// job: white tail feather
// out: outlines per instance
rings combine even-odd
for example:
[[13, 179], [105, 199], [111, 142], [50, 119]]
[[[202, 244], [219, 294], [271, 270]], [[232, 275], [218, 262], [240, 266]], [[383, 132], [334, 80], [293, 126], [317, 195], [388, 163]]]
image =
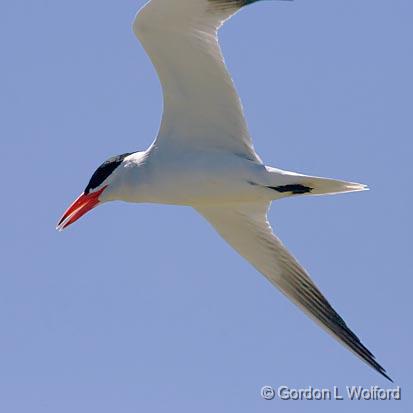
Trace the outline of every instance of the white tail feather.
[[310, 195], [315, 195], [334, 194], [347, 192], [351, 192], [364, 191], [369, 189], [367, 185], [358, 183], [318, 177], [303, 177], [300, 183], [309, 187], [312, 188]]
[[312, 176], [281, 170], [275, 168], [267, 167], [268, 172], [274, 175], [274, 187], [281, 186], [296, 185], [300, 185], [312, 189], [307, 193], [303, 193], [306, 195], [317, 195], [332, 194], [348, 192], [364, 191], [369, 189], [366, 185], [358, 183], [339, 180], [321, 177]]

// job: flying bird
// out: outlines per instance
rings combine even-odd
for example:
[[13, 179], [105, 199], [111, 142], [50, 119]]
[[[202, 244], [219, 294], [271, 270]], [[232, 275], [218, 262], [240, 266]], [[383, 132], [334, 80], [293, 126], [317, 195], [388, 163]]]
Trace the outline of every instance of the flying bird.
[[362, 184], [295, 173], [265, 165], [255, 151], [246, 123], [240, 101], [224, 62], [217, 35], [222, 24], [243, 7], [260, 0], [151, 0], [138, 12], [133, 25], [134, 31], [156, 68], [163, 90], [163, 116], [157, 137], [147, 150], [122, 154], [106, 160], [93, 174], [84, 191], [65, 212], [58, 223], [57, 230], [63, 230], [93, 208], [105, 202], [119, 200], [136, 203], [158, 203], [191, 206], [208, 221], [225, 240], [283, 293], [336, 339], [389, 380], [385, 370], [333, 308], [311, 279], [306, 271], [288, 251], [274, 234], [267, 217], [269, 206], [273, 200], [294, 196], [331, 194], [367, 190], [366, 186]]

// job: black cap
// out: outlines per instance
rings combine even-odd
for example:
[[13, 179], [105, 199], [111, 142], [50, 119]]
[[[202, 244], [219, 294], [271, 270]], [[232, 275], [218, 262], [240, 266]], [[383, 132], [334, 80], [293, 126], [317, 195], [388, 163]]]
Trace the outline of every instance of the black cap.
[[87, 186], [84, 191], [85, 194], [87, 194], [92, 190], [100, 186], [105, 180], [123, 161], [126, 157], [134, 153], [134, 152], [130, 153], [126, 153], [112, 157], [107, 160], [96, 169], [91, 178]]

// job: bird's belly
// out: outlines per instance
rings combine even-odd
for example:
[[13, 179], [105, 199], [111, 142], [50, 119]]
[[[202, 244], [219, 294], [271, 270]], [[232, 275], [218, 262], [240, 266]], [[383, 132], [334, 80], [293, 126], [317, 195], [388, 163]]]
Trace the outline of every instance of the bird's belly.
[[149, 178], [144, 190], [145, 202], [149, 202], [166, 204], [189, 205], [230, 203], [235, 202], [248, 202], [257, 201], [266, 196], [266, 192], [255, 185], [251, 184], [251, 171], [249, 171], [243, 166], [221, 163], [220, 166], [211, 167], [211, 164], [202, 162], [200, 163], [186, 164], [186, 168], [179, 165], [168, 165], [168, 167], [156, 170]]
[[144, 192], [148, 202], [183, 205], [212, 204], [232, 202], [246, 202], [254, 200], [257, 197], [253, 195], [254, 189], [250, 184], [239, 182], [226, 182], [212, 177], [206, 178], [202, 177], [198, 179], [195, 177], [182, 177], [179, 179], [167, 179], [159, 183], [159, 185], [153, 185]]

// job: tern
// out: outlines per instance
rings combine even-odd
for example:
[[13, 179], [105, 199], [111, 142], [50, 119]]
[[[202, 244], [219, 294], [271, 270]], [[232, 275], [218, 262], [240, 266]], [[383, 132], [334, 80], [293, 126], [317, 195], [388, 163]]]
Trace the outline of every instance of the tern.
[[221, 236], [286, 296], [340, 342], [386, 378], [391, 380], [384, 369], [333, 308], [311, 279], [306, 271], [288, 251], [274, 234], [267, 218], [268, 209], [273, 200], [294, 196], [331, 194], [367, 190], [366, 186], [362, 184], [295, 173], [265, 165], [255, 151], [245, 120], [240, 100], [225, 65], [218, 40], [218, 30], [228, 19], [243, 7], [260, 0], [150, 0], [138, 13], [133, 24], [134, 32], [153, 62], [163, 88], [163, 116], [157, 137], [147, 150], [122, 154], [106, 160], [93, 174], [84, 191], [65, 212], [58, 223], [57, 230], [63, 230], [93, 208], [105, 202], [119, 200], [136, 203], [158, 203], [191, 206], [210, 223]]

